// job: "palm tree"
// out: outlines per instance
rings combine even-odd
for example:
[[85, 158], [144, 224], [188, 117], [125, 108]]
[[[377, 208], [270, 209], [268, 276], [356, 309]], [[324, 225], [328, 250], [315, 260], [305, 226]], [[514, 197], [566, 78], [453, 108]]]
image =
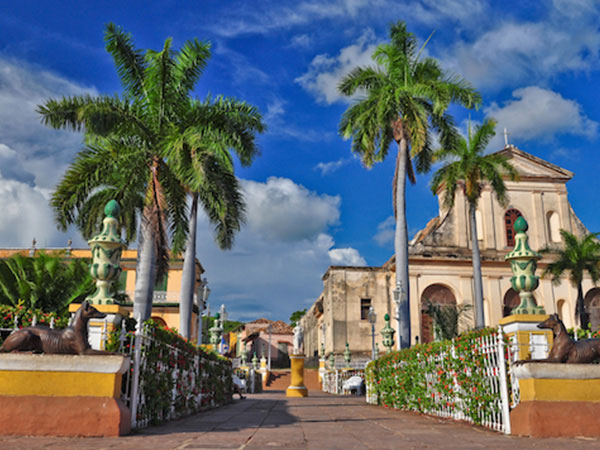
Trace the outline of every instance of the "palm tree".
[[0, 304], [16, 306], [22, 302], [27, 309], [41, 309], [45, 312], [65, 313], [70, 303], [82, 300], [94, 291], [94, 281], [89, 273], [89, 260], [77, 258], [69, 259], [65, 258], [64, 254], [47, 254], [39, 251], [34, 257], [28, 257], [18, 254], [6, 259], [0, 260]]
[[550, 274], [555, 284], [560, 284], [560, 279], [565, 271], [569, 273], [569, 279], [572, 284], [577, 287], [578, 292], [576, 305], [575, 316], [579, 316], [580, 326], [583, 329], [587, 329], [589, 325], [589, 316], [585, 309], [582, 282], [586, 271], [595, 285], [600, 278], [600, 242], [598, 242], [598, 237], [600, 233], [592, 233], [583, 236], [579, 239], [574, 235], [565, 230], [559, 230], [564, 244], [563, 249], [558, 249], [544, 248], [542, 252], [556, 254], [557, 258], [554, 262], [549, 264], [544, 271], [543, 276]]
[[481, 125], [476, 127], [474, 133], [469, 124], [467, 132], [467, 139], [460, 137], [454, 146], [444, 148], [436, 153], [436, 158], [450, 160], [450, 162], [435, 173], [432, 179], [432, 190], [435, 194], [442, 187], [444, 191], [444, 204], [448, 209], [454, 206], [456, 190], [461, 188], [469, 205], [469, 217], [472, 247], [472, 257], [476, 320], [475, 324], [477, 328], [483, 328], [485, 324], [483, 305], [483, 299], [481, 263], [476, 224], [476, 211], [478, 202], [485, 185], [489, 185], [497, 200], [504, 207], [508, 201], [503, 176], [507, 175], [513, 180], [518, 179], [518, 174], [505, 156], [495, 153], [486, 155], [482, 154], [495, 133], [496, 120], [488, 119]]
[[195, 282], [196, 226], [198, 205], [199, 201], [210, 221], [215, 225], [215, 240], [221, 249], [231, 249], [234, 235], [240, 228], [243, 221], [245, 208], [238, 181], [234, 174], [233, 161], [229, 150], [234, 150], [243, 166], [248, 166], [259, 152], [255, 142], [255, 133], [264, 131], [265, 127], [260, 114], [255, 107], [234, 99], [219, 97], [213, 102], [210, 97], [203, 101], [191, 100], [185, 113], [180, 113], [178, 124], [174, 125], [168, 161], [180, 175], [180, 179], [192, 196], [188, 238], [186, 246], [182, 276], [180, 308], [180, 334], [186, 338], [190, 337], [190, 323]]
[[398, 151], [394, 181], [394, 208], [396, 216], [395, 245], [396, 273], [396, 296], [400, 296], [402, 287], [406, 293], [399, 306], [399, 347], [410, 346], [410, 318], [408, 272], [408, 238], [405, 205], [406, 177], [412, 182], [416, 182], [412, 162], [414, 158], [418, 172], [427, 172], [430, 168], [432, 152], [430, 131], [438, 132], [442, 146], [449, 148], [456, 139], [452, 118], [445, 112], [452, 102], [471, 108], [480, 104], [480, 96], [471, 85], [461, 77], [445, 72], [434, 58], [422, 57], [423, 46], [419, 51], [415, 36], [407, 31], [405, 23], [399, 22], [392, 25], [390, 31], [390, 43], [379, 45], [373, 55], [376, 67], [357, 67], [340, 82], [338, 89], [345, 96], [360, 95], [364, 97], [350, 106], [343, 115], [338, 129], [344, 138], [352, 138], [352, 150], [359, 154], [364, 165], [370, 168], [374, 163], [384, 160], [393, 141], [397, 145]]
[[175, 254], [184, 246], [187, 232], [187, 208], [185, 200], [186, 193], [177, 175], [167, 163], [166, 156], [169, 150], [166, 146], [179, 113], [187, 108], [190, 94], [210, 54], [210, 45], [196, 39], [187, 41], [177, 53], [171, 50], [172, 39], [167, 39], [161, 52], [148, 50], [144, 53], [134, 47], [131, 36], [113, 24], [108, 24], [105, 33], [106, 48], [113, 58], [124, 89], [123, 96], [80, 96], [51, 100], [38, 107], [43, 123], [57, 129], [85, 130], [86, 148], [81, 151], [62, 179], [53, 195], [51, 202], [60, 228], [65, 229], [69, 224], [76, 223], [85, 236], [90, 236], [101, 221], [102, 208], [108, 199], [115, 198], [121, 205], [128, 240], [135, 238], [137, 227], [136, 217], [140, 216], [140, 226], [134, 308], [135, 317], [144, 320], [150, 316], [155, 279], [166, 273], [169, 259], [169, 236]]

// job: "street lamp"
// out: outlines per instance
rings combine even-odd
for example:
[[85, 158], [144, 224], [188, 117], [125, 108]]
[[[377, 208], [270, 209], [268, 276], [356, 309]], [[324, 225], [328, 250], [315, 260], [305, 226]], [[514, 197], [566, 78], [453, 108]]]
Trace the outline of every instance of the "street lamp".
[[198, 310], [198, 334], [197, 341], [198, 345], [202, 345], [202, 333], [203, 313], [207, 304], [207, 300], [210, 293], [210, 289], [208, 287], [208, 282], [205, 277], [201, 282], [200, 289], [201, 287], [201, 293], [197, 294]]
[[372, 350], [371, 360], [375, 360], [375, 332], [376, 314], [374, 310], [373, 306], [370, 306], [368, 313], [368, 321], [371, 325]]
[[[395, 318], [397, 322], [398, 336], [398, 350], [402, 349], [403, 342], [402, 341], [402, 329], [401, 318], [402, 311], [401, 306], [405, 301], [406, 292], [403, 287], [402, 281], [398, 280], [396, 285], [396, 289], [393, 291], [393, 295], [395, 304]], [[410, 318], [405, 318], [405, 320], [410, 320]]]

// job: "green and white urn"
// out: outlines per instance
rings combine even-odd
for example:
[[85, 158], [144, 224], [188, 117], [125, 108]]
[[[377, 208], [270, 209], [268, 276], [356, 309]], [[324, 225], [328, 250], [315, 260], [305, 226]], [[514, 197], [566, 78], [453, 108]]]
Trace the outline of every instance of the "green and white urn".
[[505, 260], [510, 262], [512, 272], [511, 283], [513, 289], [519, 293], [520, 300], [520, 304], [510, 312], [513, 314], [545, 314], [543, 306], [537, 306], [532, 293], [539, 286], [539, 277], [534, 274], [537, 268], [537, 261], [542, 258], [539, 253], [532, 250], [529, 246], [527, 233], [528, 225], [525, 219], [521, 216], [514, 222], [515, 240], [515, 246], [513, 250], [505, 256]]
[[115, 200], [111, 200], [106, 205], [104, 211], [106, 216], [103, 221], [103, 228], [101, 232], [88, 241], [92, 254], [92, 263], [90, 267], [90, 274], [96, 281], [96, 290], [90, 297], [86, 298], [90, 303], [98, 305], [109, 305], [116, 304], [114, 284], [119, 278], [122, 270], [120, 266], [121, 254], [125, 244], [121, 239], [120, 234], [120, 226], [118, 219], [120, 212], [120, 208], [118, 204]]
[[384, 318], [385, 326], [381, 332], [383, 346], [386, 347], [387, 351], [391, 351], [394, 346], [394, 335], [396, 331], [390, 326], [390, 318], [389, 314], [385, 314]]

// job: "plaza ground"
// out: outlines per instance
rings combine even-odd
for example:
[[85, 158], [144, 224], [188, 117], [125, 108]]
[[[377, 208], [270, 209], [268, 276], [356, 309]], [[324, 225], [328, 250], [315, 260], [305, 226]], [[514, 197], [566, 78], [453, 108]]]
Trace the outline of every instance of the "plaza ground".
[[364, 397], [346, 397], [334, 396], [312, 390], [308, 398], [286, 398], [284, 391], [274, 390], [250, 396], [245, 400], [235, 400], [232, 404], [162, 425], [148, 428], [137, 433], [119, 438], [0, 437], [0, 448], [13, 449], [213, 449], [227, 448], [240, 449], [402, 449], [421, 448], [468, 449], [472, 448], [505, 449], [530, 448], [559, 449], [600, 448], [600, 439], [537, 439], [508, 436], [472, 425], [406, 412], [396, 411], [365, 404]]

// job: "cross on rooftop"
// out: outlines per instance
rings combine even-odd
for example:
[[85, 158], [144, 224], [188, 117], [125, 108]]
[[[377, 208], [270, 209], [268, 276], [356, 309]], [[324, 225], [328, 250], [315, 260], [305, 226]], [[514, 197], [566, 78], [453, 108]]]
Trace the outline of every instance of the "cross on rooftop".
[[506, 127], [504, 129], [504, 133], [505, 147], [507, 147], [509, 146], [508, 137], [509, 134]]

